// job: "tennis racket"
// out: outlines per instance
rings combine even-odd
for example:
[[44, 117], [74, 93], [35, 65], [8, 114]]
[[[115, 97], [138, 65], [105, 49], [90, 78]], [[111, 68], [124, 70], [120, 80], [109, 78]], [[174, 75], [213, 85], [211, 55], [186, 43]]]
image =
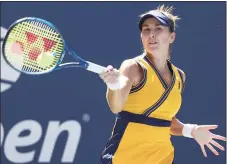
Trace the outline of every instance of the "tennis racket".
[[[99, 74], [105, 71], [106, 67], [101, 66], [91, 62], [84, 60], [68, 47], [65, 41], [57, 28], [51, 23], [43, 19], [38, 18], [34, 17], [26, 17], [16, 21], [10, 26], [8, 30], [5, 38], [3, 42], [3, 55], [7, 63], [13, 68], [23, 73], [31, 75], [38, 75], [48, 73], [63, 68], [74, 67], [83, 68], [89, 71]], [[74, 58], [75, 61], [66, 63], [62, 63], [65, 54], [70, 55]]]
[[[100, 74], [105, 71], [106, 67], [101, 66], [85, 60], [80, 57], [73, 51], [69, 49], [65, 41], [60, 33], [55, 26], [51, 23], [45, 20], [39, 18], [31, 17], [27, 17], [18, 20], [12, 24], [9, 28], [5, 38], [3, 42], [3, 55], [10, 66], [19, 71], [26, 74], [37, 75], [41, 74], [48, 73], [57, 69], [71, 67], [79, 67], [84, 68], [89, 71]], [[76, 62], [72, 62], [61, 64], [65, 54], [73, 56]]]

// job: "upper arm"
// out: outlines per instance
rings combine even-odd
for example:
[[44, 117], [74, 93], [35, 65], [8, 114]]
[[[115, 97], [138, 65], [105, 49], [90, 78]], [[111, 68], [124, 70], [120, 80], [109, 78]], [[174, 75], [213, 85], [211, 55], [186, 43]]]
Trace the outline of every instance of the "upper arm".
[[122, 108], [127, 100], [129, 94], [133, 84], [135, 78], [134, 74], [135, 76], [136, 62], [132, 59], [128, 59], [130, 60], [125, 60], [121, 65], [118, 71], [119, 71], [120, 74], [119, 75], [120, 89], [116, 90], [113, 90], [107, 89], [107, 93], [106, 94], [107, 100], [112, 112], [115, 113], [121, 112]]
[[123, 62], [120, 67], [119, 70], [121, 74], [122, 75], [126, 77], [127, 77], [128, 81], [128, 86], [129, 84], [131, 88], [135, 80], [136, 76], [136, 72], [139, 72], [137, 71], [138, 67], [137, 63], [136, 61], [132, 59], [129, 59], [124, 61]]
[[138, 74], [138, 67], [137, 62], [133, 59], [127, 59], [129, 60], [125, 60], [122, 64], [119, 70], [122, 77], [123, 76], [125, 77], [119, 79], [122, 79], [121, 84], [121, 92], [123, 99], [123, 103], [125, 103], [127, 98], [134, 83], [136, 78], [137, 78]]

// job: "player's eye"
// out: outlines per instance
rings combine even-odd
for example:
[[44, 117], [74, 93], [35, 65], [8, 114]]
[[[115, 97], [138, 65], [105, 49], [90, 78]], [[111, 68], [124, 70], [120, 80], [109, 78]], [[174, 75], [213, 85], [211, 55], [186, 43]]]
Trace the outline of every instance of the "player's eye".
[[150, 28], [144, 28], [143, 31], [146, 32], [150, 31]]

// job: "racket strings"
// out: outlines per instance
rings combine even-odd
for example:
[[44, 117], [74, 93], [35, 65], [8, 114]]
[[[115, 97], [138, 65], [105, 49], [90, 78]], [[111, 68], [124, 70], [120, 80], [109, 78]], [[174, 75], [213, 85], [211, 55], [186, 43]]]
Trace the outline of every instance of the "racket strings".
[[[59, 33], [54, 30], [47, 25], [43, 23], [34, 21], [27, 21], [18, 24], [13, 28], [6, 42], [5, 50], [7, 55], [8, 61], [18, 69], [27, 72], [41, 72], [50, 70], [56, 66], [62, 53], [64, 45]], [[50, 52], [55, 53], [53, 60], [47, 65], [43, 66], [38, 62], [38, 58], [46, 52]], [[18, 51], [11, 49], [15, 49], [15, 46]]]

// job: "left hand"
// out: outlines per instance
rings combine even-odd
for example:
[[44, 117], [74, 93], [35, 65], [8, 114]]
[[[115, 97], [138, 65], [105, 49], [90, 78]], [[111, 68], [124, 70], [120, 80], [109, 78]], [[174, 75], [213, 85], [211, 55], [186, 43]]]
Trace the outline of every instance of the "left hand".
[[219, 154], [214, 148], [212, 145], [216, 146], [218, 148], [223, 151], [225, 150], [223, 146], [222, 146], [213, 139], [223, 140], [221, 141], [226, 141], [227, 139], [225, 137], [211, 133], [210, 130], [216, 129], [219, 126], [217, 125], [202, 125], [195, 128], [192, 131], [192, 135], [196, 141], [197, 141], [200, 146], [204, 156], [207, 157], [207, 152], [206, 154], [205, 147], [204, 148], [205, 144], [215, 155], [219, 155]]

